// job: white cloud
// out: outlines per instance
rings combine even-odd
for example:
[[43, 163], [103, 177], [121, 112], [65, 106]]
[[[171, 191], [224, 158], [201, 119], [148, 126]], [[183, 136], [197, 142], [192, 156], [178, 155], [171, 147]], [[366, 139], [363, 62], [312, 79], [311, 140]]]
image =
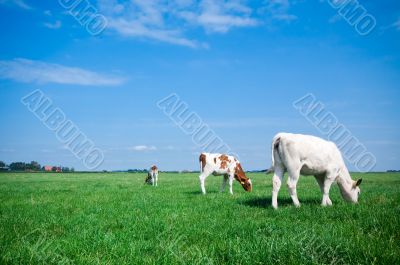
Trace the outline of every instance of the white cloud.
[[179, 31], [160, 29], [153, 27], [149, 27], [143, 24], [138, 21], [132, 20], [127, 20], [122, 18], [114, 19], [108, 18], [108, 27], [115, 30], [115, 31], [124, 36], [133, 37], [141, 37], [145, 38], [182, 46], [186, 46], [192, 48], [196, 48], [202, 45], [196, 41], [192, 40], [183, 37]]
[[223, 33], [227, 32], [234, 27], [249, 27], [258, 25], [259, 23], [257, 19], [251, 17], [252, 9], [240, 2], [243, 1], [236, 1], [204, 0], [200, 3], [198, 12], [184, 11], [180, 13], [180, 16], [188, 22], [192, 24], [196, 24], [202, 26], [209, 32], [216, 32]]
[[44, 23], [44, 26], [50, 29], [57, 29], [61, 28], [62, 24], [60, 20], [58, 20], [53, 23]]
[[336, 14], [332, 16], [328, 21], [329, 23], [333, 24], [341, 20], [343, 18], [338, 14]]
[[3, 153], [10, 153], [15, 152], [15, 149], [11, 149], [5, 148], [4, 149], [0, 149], [0, 152]]
[[290, 0], [264, 0], [264, 6], [259, 9], [260, 12], [265, 14], [273, 20], [290, 22], [297, 19], [297, 16], [293, 15], [294, 14], [289, 14], [289, 10], [291, 5], [289, 1]]
[[277, 20], [290, 22], [291, 21], [297, 20], [297, 16], [288, 14], [276, 14], [272, 17]]
[[0, 0], [0, 4], [10, 4], [15, 5], [21, 8], [26, 10], [30, 10], [33, 9], [30, 5], [26, 4], [25, 1], [21, 0]]
[[18, 58], [10, 61], [0, 61], [0, 78], [5, 79], [9, 79], [20, 82], [29, 83], [51, 83], [76, 85], [99, 86], [120, 85], [125, 81], [123, 78], [106, 76], [95, 72], [75, 67], [69, 67], [57, 64]]
[[55, 153], [55, 150], [49, 149], [41, 149], [41, 152], [44, 153]]
[[[297, 19], [296, 16], [287, 13], [290, 6], [288, 0], [271, 0], [258, 3], [256, 7], [251, 7], [246, 0], [173, 0], [169, 1], [153, 0], [99, 0], [98, 4], [99, 12], [107, 18], [108, 24], [108, 28], [123, 36], [152, 40], [194, 48], [207, 48], [208, 45], [185, 36], [186, 31], [198, 27], [202, 28], [209, 33], [226, 33], [234, 28], [242, 28], [259, 26], [266, 17], [278, 21], [291, 21]], [[258, 12], [263, 9], [266, 12]]]
[[52, 14], [51, 10], [46, 10], [42, 13], [47, 16], [52, 16]]
[[393, 25], [396, 29], [400, 31], [400, 17]]
[[399, 141], [385, 140], [368, 140], [370, 141], [365, 141], [365, 144], [370, 145], [378, 145], [380, 146], [385, 145], [396, 146], [400, 146], [400, 142]]
[[279, 117], [259, 118], [250, 117], [248, 118], [236, 118], [233, 120], [226, 120], [226, 119], [222, 121], [214, 120], [204, 121], [212, 128], [240, 128], [259, 127], [257, 128], [272, 126], [278, 123], [284, 126], [296, 124], [297, 120], [288, 118], [283, 119]]
[[193, 48], [202, 47], [207, 46], [203, 44], [185, 37], [181, 28], [170, 25], [168, 19], [165, 17], [173, 15], [172, 5], [182, 6], [185, 1], [173, 1], [169, 3], [156, 0], [136, 0], [119, 2], [115, 0], [100, 0], [99, 5], [100, 13], [106, 16], [108, 23], [108, 28], [113, 30], [119, 34], [126, 37], [132, 37], [153, 40]]
[[140, 145], [139, 145], [137, 146], [136, 146], [129, 148], [130, 149], [128, 150], [141, 152], [146, 151], [155, 151], [158, 149], [154, 146]]
[[171, 145], [170, 145], [166, 147], [166, 150], [175, 150], [175, 147]]

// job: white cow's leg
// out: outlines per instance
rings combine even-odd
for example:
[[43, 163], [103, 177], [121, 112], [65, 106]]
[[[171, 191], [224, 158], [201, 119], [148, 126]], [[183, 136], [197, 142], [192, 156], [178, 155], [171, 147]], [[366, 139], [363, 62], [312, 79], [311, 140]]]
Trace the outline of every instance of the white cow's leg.
[[289, 174], [287, 185], [288, 185], [289, 193], [295, 206], [298, 207], [300, 207], [300, 203], [297, 196], [297, 183], [299, 179], [300, 174], [299, 170], [288, 170], [288, 174]]
[[230, 190], [230, 194], [233, 195], [233, 189], [234, 175], [233, 174], [229, 176], [229, 182]]
[[332, 202], [329, 196], [329, 193], [328, 196], [327, 201], [326, 201], [328, 206], [332, 206], [333, 203]]
[[202, 193], [205, 194], [206, 194], [205, 184], [205, 180], [208, 176], [209, 174], [205, 172], [203, 172], [199, 177], [201, 188]]
[[225, 175], [223, 176], [223, 180], [221, 188], [221, 192], [224, 192], [228, 179], [228, 177], [229, 176]]
[[329, 193], [331, 186], [335, 180], [336, 179], [328, 174], [324, 181], [323, 186], [322, 192], [323, 192], [322, 206], [331, 206], [332, 204], [332, 202], [329, 197]]
[[[324, 194], [324, 189], [325, 177], [327, 176], [323, 175], [317, 175], [315, 177], [320, 187], [321, 193]], [[328, 196], [326, 197], [323, 196], [323, 199], [321, 204], [324, 206], [331, 206], [332, 204], [332, 202], [330, 198], [329, 197], [329, 193], [328, 191]]]
[[272, 207], [275, 209], [279, 208], [278, 207], [277, 197], [282, 183], [284, 174], [284, 170], [282, 166], [278, 165], [275, 165], [274, 171], [274, 175], [272, 179], [273, 183], [272, 200]]
[[155, 186], [158, 186], [158, 175], [156, 172], [155, 177]]

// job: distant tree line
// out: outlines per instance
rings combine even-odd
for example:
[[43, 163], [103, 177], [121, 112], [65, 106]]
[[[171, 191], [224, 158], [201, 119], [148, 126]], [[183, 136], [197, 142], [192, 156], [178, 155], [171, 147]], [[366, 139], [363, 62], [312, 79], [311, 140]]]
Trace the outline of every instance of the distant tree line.
[[146, 173], [149, 171], [146, 169], [128, 169], [127, 172], [132, 173]]
[[29, 162], [31, 163], [19, 162], [13, 162], [8, 165], [4, 162], [0, 160], [0, 171], [6, 171], [10, 170], [11, 171], [40, 171], [61, 172], [75, 172], [74, 168], [65, 167], [59, 166], [41, 166], [38, 162], [34, 161]]

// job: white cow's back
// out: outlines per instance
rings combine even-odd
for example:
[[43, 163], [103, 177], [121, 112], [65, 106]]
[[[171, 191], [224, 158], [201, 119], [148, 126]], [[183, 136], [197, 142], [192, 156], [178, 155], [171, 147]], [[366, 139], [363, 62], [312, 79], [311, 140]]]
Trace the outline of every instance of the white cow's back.
[[340, 151], [334, 143], [314, 136], [298, 134], [284, 133], [279, 133], [274, 138], [275, 141], [279, 139], [278, 147], [276, 149], [277, 152], [273, 152], [275, 163], [282, 163], [285, 167], [289, 167], [295, 163], [300, 163], [302, 166], [301, 174], [306, 175], [313, 175], [325, 173], [327, 169], [334, 169], [339, 170], [344, 167], [344, 163]]

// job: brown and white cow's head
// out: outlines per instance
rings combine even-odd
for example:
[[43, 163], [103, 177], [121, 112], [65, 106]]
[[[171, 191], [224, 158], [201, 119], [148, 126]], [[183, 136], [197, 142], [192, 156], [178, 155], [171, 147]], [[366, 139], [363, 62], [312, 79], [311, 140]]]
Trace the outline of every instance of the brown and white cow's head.
[[237, 164], [235, 168], [235, 177], [238, 182], [239, 180], [239, 182], [242, 186], [247, 192], [251, 192], [252, 190], [252, 184], [251, 179], [247, 178], [244, 171], [243, 170], [240, 163], [238, 161]]

